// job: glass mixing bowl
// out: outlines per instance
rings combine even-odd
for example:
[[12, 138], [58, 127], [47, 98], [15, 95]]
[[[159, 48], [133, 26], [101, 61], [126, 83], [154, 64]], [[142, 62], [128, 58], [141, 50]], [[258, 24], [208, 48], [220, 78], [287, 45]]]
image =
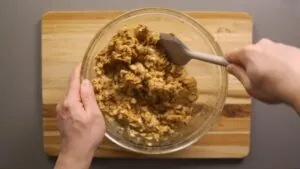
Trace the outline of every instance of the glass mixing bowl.
[[[189, 75], [195, 77], [197, 81], [198, 93], [199, 97], [194, 104], [194, 109], [191, 120], [188, 125], [177, 130], [177, 134], [171, 135], [159, 142], [152, 142], [142, 143], [137, 139], [130, 138], [127, 134], [121, 134], [117, 132], [118, 123], [107, 123], [107, 128], [106, 137], [118, 145], [128, 150], [140, 153], [149, 154], [164, 154], [174, 152], [185, 148], [194, 143], [206, 133], [216, 121], [220, 115], [224, 105], [227, 92], [227, 72], [224, 67], [219, 66], [196, 60], [191, 60], [185, 67]], [[96, 76], [93, 69], [95, 61], [94, 58], [108, 43], [112, 36], [116, 34], [118, 30], [126, 26], [127, 28], [135, 27], [139, 24], [146, 25], [150, 30], [158, 32], [173, 33], [180, 39], [192, 50], [223, 56], [221, 49], [209, 32], [192, 18], [180, 12], [174, 10], [158, 8], [145, 8], [128, 12], [118, 17], [99, 30], [91, 42], [85, 54], [82, 65], [81, 78], [92, 80]]]

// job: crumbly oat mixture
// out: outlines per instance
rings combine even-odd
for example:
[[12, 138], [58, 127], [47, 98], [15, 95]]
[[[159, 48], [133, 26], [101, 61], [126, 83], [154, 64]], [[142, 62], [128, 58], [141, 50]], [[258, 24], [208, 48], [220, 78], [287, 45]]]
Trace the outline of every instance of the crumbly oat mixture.
[[162, 47], [158, 45], [159, 34], [151, 31], [145, 25], [139, 25], [133, 29], [125, 28], [121, 30], [112, 38], [107, 46], [100, 52], [96, 58], [96, 64], [94, 68], [97, 76], [92, 81], [95, 91], [97, 101], [108, 122], [112, 120], [116, 121], [123, 127], [123, 131], [127, 132], [132, 137], [141, 137], [147, 140], [159, 141], [161, 137], [175, 132], [175, 129], [182, 125], [186, 124], [190, 121], [192, 112], [192, 104], [197, 98], [197, 85], [196, 81], [193, 77], [189, 77], [183, 67], [175, 65], [168, 60]]

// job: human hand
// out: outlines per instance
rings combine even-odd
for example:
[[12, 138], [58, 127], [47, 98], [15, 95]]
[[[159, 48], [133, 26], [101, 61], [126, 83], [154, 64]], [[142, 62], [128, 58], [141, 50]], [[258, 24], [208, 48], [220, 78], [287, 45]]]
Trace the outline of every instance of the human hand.
[[262, 101], [269, 103], [278, 103], [283, 102], [292, 105], [296, 110], [300, 102], [299, 96], [300, 88], [300, 49], [279, 43], [277, 43], [267, 39], [261, 39], [258, 43], [236, 50], [225, 55], [230, 64], [227, 67], [228, 72], [232, 74], [241, 81], [248, 93], [252, 96]]
[[90, 162], [97, 147], [103, 138], [106, 129], [104, 119], [96, 101], [92, 85], [88, 80], [84, 80], [80, 84], [80, 71], [81, 65], [78, 65], [70, 77], [69, 82], [68, 90], [66, 95], [63, 101], [57, 105], [57, 118], [58, 126], [61, 136], [61, 149], [60, 156], [57, 163], [57, 168], [81, 168], [88, 168]]

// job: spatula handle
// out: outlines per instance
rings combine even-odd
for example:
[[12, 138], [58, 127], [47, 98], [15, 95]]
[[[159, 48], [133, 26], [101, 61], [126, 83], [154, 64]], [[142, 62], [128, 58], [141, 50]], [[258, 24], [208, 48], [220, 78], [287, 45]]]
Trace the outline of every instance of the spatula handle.
[[219, 65], [223, 66], [227, 66], [228, 65], [228, 61], [223, 57], [213, 55], [205, 53], [190, 51], [188, 51], [188, 54], [194, 59], [202, 60], [208, 62]]

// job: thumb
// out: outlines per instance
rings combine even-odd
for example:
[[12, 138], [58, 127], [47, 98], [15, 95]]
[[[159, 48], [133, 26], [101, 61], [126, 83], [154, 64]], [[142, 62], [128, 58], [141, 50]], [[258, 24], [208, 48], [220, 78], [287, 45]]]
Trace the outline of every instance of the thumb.
[[80, 95], [81, 93], [81, 99], [85, 110], [88, 111], [94, 111], [98, 109], [99, 109], [98, 105], [96, 101], [93, 87], [89, 80], [86, 79], [82, 81], [81, 86]]
[[237, 65], [233, 64], [229, 64], [227, 67], [228, 72], [235, 76], [242, 84], [249, 94], [251, 93], [251, 83], [249, 78], [245, 70], [241, 67]]

